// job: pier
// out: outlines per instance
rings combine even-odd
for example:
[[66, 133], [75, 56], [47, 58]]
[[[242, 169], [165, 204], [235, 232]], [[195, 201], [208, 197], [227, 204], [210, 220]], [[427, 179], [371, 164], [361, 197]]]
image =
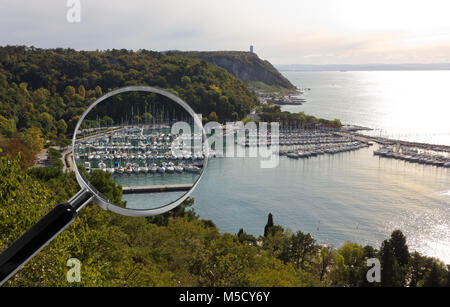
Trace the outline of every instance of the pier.
[[160, 185], [142, 186], [138, 186], [122, 187], [123, 194], [149, 193], [168, 192], [188, 191], [192, 188], [193, 184], [171, 184], [169, 185]]

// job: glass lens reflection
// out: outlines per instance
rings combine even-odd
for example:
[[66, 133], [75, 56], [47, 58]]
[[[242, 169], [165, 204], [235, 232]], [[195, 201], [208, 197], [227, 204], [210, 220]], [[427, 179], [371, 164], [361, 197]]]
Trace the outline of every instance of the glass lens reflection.
[[[187, 111], [175, 102], [162, 95], [144, 92], [125, 92], [111, 97], [99, 103], [87, 114], [76, 134], [74, 152], [75, 162], [81, 174], [101, 195], [111, 203], [131, 209], [142, 210], [164, 206], [178, 199], [188, 192], [199, 177], [204, 167], [204, 155], [202, 149], [202, 136], [201, 129]], [[114, 185], [120, 185], [119, 189]]]

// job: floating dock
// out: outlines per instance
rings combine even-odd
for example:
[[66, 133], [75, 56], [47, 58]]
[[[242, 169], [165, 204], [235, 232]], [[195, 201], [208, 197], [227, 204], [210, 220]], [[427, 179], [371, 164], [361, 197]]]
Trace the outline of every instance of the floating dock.
[[188, 191], [192, 188], [193, 184], [173, 184], [169, 185], [158, 185], [144, 186], [140, 186], [122, 187], [123, 193], [124, 194], [148, 193], [169, 192]]

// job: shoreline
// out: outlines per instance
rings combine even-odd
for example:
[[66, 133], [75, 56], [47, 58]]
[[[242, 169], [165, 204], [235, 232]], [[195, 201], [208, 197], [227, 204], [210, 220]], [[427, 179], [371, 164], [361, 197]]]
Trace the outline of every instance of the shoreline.
[[399, 145], [404, 146], [413, 147], [425, 150], [429, 150], [437, 152], [443, 152], [450, 153], [450, 145], [443, 145], [427, 143], [407, 141], [403, 140], [386, 138], [386, 137], [369, 136], [364, 134], [353, 131], [352, 135], [363, 138], [376, 143], [384, 145]]

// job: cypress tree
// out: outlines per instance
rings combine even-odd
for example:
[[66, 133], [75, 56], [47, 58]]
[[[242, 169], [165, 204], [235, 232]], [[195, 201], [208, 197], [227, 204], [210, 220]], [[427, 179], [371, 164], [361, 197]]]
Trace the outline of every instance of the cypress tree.
[[269, 213], [268, 218], [267, 224], [265, 225], [264, 232], [264, 237], [268, 237], [267, 236], [269, 232], [270, 228], [274, 226], [273, 219], [273, 217], [271, 213]]

